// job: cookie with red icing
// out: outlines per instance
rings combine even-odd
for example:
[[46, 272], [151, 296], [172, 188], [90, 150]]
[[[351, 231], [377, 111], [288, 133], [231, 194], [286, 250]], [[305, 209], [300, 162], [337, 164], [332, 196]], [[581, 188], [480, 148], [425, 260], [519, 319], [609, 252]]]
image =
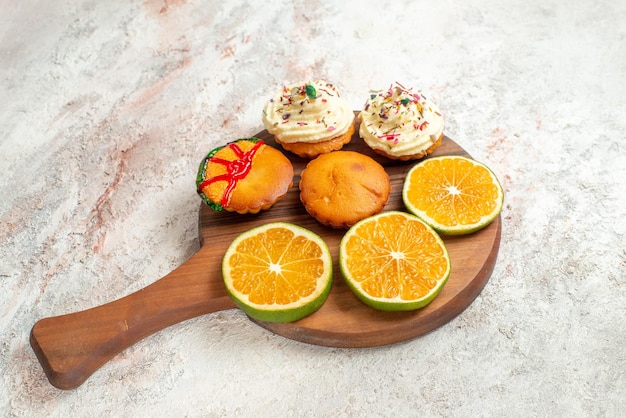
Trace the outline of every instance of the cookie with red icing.
[[294, 171], [291, 162], [283, 153], [268, 145], [258, 138], [243, 138], [214, 149], [208, 153], [199, 166], [196, 182], [197, 192], [205, 203], [214, 210], [219, 211], [224, 210], [243, 214], [248, 213], [257, 213], [262, 210], [267, 210], [275, 203], [286, 195], [293, 182]]

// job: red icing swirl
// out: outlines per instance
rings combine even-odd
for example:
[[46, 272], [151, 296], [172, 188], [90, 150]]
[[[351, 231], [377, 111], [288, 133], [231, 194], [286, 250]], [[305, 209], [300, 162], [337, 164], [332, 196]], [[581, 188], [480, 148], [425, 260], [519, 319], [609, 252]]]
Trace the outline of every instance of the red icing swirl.
[[206, 187], [215, 182], [224, 181], [228, 183], [223, 195], [220, 203], [225, 208], [228, 204], [232, 193], [236, 186], [238, 181], [246, 177], [251, 170], [252, 162], [254, 156], [260, 147], [264, 145], [264, 141], [258, 141], [253, 148], [245, 152], [235, 143], [226, 145], [234, 152], [238, 159], [231, 161], [216, 157], [210, 157], [207, 164], [212, 163], [220, 164], [226, 167], [227, 173], [207, 179], [202, 182], [198, 188], [200, 192]]

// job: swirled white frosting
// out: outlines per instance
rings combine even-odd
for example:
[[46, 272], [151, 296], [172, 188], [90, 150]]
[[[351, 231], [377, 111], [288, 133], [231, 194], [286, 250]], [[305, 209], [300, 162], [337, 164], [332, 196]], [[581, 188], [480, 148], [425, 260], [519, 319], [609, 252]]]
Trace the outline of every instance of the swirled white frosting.
[[444, 119], [436, 105], [419, 92], [414, 92], [397, 84], [391, 86], [386, 90], [372, 92], [359, 116], [361, 120], [359, 131], [360, 136], [371, 148], [379, 150], [391, 156], [399, 157], [413, 155], [421, 153], [433, 145], [443, 133]]
[[285, 86], [270, 99], [264, 107], [262, 120], [267, 131], [276, 136], [279, 141], [286, 143], [302, 142], [313, 143], [322, 142], [343, 134], [348, 130], [354, 119], [354, 113], [349, 104], [342, 98], [334, 85], [320, 80], [315, 81], [303, 82]]

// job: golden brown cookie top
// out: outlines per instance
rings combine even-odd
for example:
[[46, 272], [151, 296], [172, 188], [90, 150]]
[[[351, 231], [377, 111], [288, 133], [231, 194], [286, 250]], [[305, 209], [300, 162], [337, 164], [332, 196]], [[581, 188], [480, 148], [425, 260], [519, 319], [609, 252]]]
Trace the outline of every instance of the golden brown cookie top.
[[337, 151], [321, 155], [307, 164], [301, 175], [300, 188], [301, 192], [300, 197], [308, 213], [323, 224], [336, 228], [347, 228], [365, 217], [370, 216], [381, 211], [389, 198], [390, 188], [390, 182], [389, 177], [382, 166], [374, 160], [366, 155], [351, 151]]

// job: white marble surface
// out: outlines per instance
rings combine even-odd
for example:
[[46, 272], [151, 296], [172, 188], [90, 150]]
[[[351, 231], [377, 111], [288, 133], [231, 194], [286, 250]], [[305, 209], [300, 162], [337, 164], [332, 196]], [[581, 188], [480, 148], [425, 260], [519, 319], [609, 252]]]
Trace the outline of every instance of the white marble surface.
[[[0, 336], [0, 415], [9, 416], [536, 416], [625, 416], [626, 388], [626, 28], [626, 3], [618, 1], [496, 0], [418, 2], [362, 1], [205, 2], [196, 0], [144, 1], [25, 1], [3, 2], [0, 8]], [[276, 336], [250, 322], [240, 311], [232, 310], [198, 317], [155, 334], [118, 355], [76, 390], [62, 391], [50, 386], [30, 347], [29, 331], [37, 319], [96, 306], [138, 290], [171, 271], [197, 250], [197, 201], [193, 179], [198, 161], [212, 146], [261, 131], [260, 111], [265, 100], [281, 83], [316, 77], [334, 82], [357, 110], [371, 88], [387, 87], [393, 80], [420, 88], [438, 102], [447, 119], [446, 133], [498, 174], [506, 191], [501, 249], [494, 274], [477, 300], [456, 319], [426, 336], [396, 345], [371, 349], [334, 349], [307, 345]]]

